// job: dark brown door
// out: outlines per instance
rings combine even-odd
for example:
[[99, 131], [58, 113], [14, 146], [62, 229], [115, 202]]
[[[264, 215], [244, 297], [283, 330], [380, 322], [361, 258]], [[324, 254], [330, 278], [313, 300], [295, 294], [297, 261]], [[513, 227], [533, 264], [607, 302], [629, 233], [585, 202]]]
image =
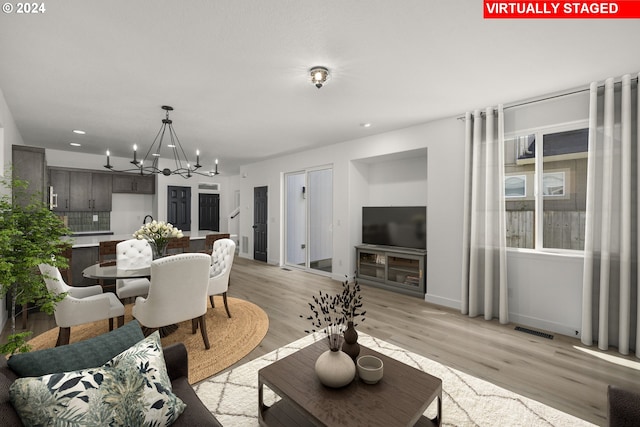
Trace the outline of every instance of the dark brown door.
[[266, 262], [267, 260], [267, 220], [268, 216], [267, 201], [267, 186], [262, 187], [254, 187], [254, 223], [253, 227], [254, 231], [254, 259]]
[[219, 194], [201, 194], [199, 196], [199, 230], [205, 230], [218, 231], [220, 230], [219, 223]]
[[191, 214], [190, 210], [191, 202], [191, 187], [168, 186], [167, 213], [167, 221], [176, 227], [183, 231], [190, 231]]

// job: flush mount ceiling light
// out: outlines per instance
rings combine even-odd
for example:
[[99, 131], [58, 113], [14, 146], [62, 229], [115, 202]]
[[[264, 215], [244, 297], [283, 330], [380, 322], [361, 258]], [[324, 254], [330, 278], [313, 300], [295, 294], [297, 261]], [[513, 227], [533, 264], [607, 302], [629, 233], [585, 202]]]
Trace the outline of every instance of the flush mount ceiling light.
[[323, 85], [327, 82], [330, 77], [329, 71], [326, 67], [318, 66], [310, 68], [309, 72], [311, 83], [319, 89], [323, 87]]
[[[182, 146], [172, 126], [172, 121], [169, 117], [169, 112], [173, 111], [173, 107], [165, 105], [161, 107], [166, 113], [166, 117], [162, 121], [161, 127], [149, 149], [142, 160], [137, 161], [137, 145], [133, 145], [133, 159], [130, 163], [134, 165], [134, 169], [120, 170], [114, 169], [110, 162], [110, 153], [107, 149], [107, 163], [104, 167], [113, 171], [122, 172], [127, 172], [136, 171], [143, 175], [162, 174], [166, 176], [175, 175], [179, 175], [185, 178], [189, 178], [194, 174], [205, 176], [214, 176], [219, 174], [218, 169], [218, 159], [215, 160], [215, 169], [206, 173], [198, 172], [196, 170], [202, 167], [199, 163], [199, 150], [196, 150], [196, 164], [192, 166], [188, 159]], [[175, 164], [175, 169], [165, 168], [160, 170], [158, 165], [163, 145], [163, 140], [168, 129], [168, 139], [167, 146], [171, 148]]]

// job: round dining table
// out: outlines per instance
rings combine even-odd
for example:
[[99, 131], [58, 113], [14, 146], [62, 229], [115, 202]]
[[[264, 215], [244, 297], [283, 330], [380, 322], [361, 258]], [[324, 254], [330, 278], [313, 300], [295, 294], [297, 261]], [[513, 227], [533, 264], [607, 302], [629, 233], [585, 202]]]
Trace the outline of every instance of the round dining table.
[[98, 263], [91, 265], [83, 270], [83, 276], [87, 278], [101, 280], [133, 279], [134, 278], [150, 278], [150, 267], [151, 266], [133, 269], [125, 269], [117, 268], [117, 265], [113, 262], [108, 262], [104, 263]]

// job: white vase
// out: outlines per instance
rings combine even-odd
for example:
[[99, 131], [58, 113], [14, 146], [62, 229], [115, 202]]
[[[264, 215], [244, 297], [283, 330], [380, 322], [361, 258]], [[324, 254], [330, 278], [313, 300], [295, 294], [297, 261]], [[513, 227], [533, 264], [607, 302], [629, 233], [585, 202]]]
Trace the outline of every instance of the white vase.
[[341, 351], [335, 351], [327, 350], [318, 357], [315, 366], [316, 373], [322, 384], [329, 387], [336, 388], [345, 386], [352, 382], [355, 376], [356, 369], [353, 360], [345, 353]]

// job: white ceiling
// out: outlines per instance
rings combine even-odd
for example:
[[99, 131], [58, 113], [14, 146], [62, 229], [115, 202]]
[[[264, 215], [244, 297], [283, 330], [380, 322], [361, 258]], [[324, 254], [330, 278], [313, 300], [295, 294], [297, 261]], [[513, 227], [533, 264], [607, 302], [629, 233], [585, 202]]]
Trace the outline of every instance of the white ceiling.
[[[102, 155], [108, 148], [114, 156], [129, 157], [134, 142], [144, 154], [158, 131], [164, 114], [160, 107], [166, 104], [176, 108], [171, 115], [177, 135], [189, 154], [200, 148], [202, 165], [209, 166], [218, 156], [223, 174], [237, 174], [239, 166], [261, 159], [405, 127], [498, 103], [506, 103], [586, 85], [591, 81], [640, 71], [637, 40], [640, 36], [640, 20], [483, 20], [481, 0], [324, 0], [223, 0], [59, 0], [45, 1], [46, 13], [34, 15], [0, 14], [0, 86], [26, 144]], [[327, 66], [333, 74], [329, 84], [318, 90], [308, 82], [307, 70], [314, 65]], [[83, 137], [72, 133], [73, 128], [87, 131]], [[72, 140], [84, 144], [79, 148], [70, 147]], [[369, 129], [359, 126], [367, 121], [373, 124]], [[99, 169], [101, 164], [84, 166]]]

